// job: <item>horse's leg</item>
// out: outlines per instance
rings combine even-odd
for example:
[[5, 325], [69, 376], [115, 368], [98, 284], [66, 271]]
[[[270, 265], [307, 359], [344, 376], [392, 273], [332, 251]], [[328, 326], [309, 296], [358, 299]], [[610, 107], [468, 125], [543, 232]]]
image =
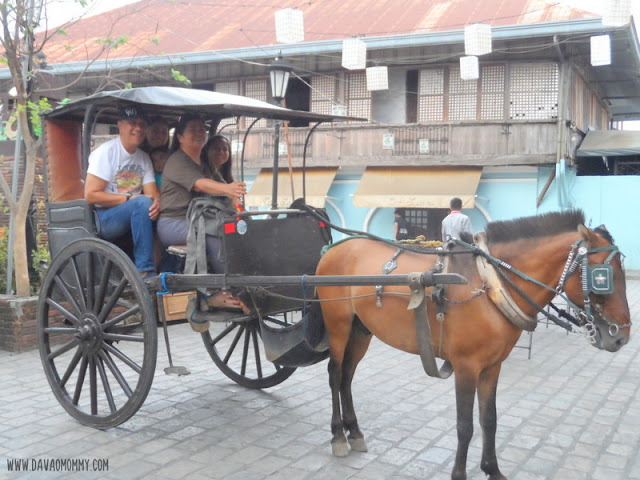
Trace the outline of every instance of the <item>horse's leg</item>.
[[342, 403], [343, 420], [345, 428], [349, 431], [348, 440], [352, 450], [362, 452], [367, 452], [367, 447], [364, 436], [359, 428], [352, 398], [352, 382], [357, 366], [364, 356], [372, 339], [372, 335], [362, 327], [356, 317], [351, 333], [345, 354], [342, 371], [341, 397]]
[[[331, 443], [333, 456], [345, 457], [349, 451], [344, 433], [344, 426], [341, 413], [341, 406], [340, 391], [343, 379], [343, 366], [346, 348], [351, 334], [353, 314], [340, 305], [323, 305], [323, 314], [326, 328], [329, 334], [330, 357], [328, 365], [329, 381], [332, 399], [332, 411], [331, 426], [332, 438]], [[340, 292], [335, 297], [346, 296]]]
[[478, 393], [480, 424], [483, 431], [483, 447], [481, 465], [481, 469], [488, 475], [490, 480], [506, 480], [506, 478], [500, 471], [498, 465], [495, 447], [495, 440], [497, 423], [496, 404], [496, 395], [498, 379], [502, 364], [498, 364], [481, 373], [478, 385]]
[[332, 402], [332, 414], [331, 423], [332, 441], [331, 439], [332, 452], [334, 456], [343, 457], [347, 455], [349, 451], [346, 438], [344, 434], [344, 427], [341, 414], [340, 401], [340, 387], [342, 380], [342, 363], [336, 360], [332, 352], [328, 365], [329, 381], [331, 390]]
[[473, 414], [474, 398], [476, 393], [477, 381], [477, 375], [471, 372], [460, 371], [456, 370], [455, 375], [456, 404], [457, 410], [457, 429], [458, 443], [454, 467], [451, 476], [452, 480], [466, 480], [466, 468], [468, 449], [473, 433]]

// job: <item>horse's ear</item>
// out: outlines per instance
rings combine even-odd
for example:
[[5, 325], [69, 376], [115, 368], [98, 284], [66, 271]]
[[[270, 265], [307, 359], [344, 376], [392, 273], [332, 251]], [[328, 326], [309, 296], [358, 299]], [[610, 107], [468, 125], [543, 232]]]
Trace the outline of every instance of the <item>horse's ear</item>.
[[593, 234], [589, 229], [582, 224], [579, 224], [577, 229], [585, 243], [589, 244], [591, 238]]

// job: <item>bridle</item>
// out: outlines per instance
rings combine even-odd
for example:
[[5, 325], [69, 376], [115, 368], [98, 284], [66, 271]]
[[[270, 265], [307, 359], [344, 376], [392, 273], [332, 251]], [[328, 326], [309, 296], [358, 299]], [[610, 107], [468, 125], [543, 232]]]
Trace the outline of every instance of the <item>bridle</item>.
[[[590, 249], [583, 245], [584, 240], [580, 239], [572, 245], [561, 276], [555, 291], [559, 295], [567, 301], [571, 308], [578, 312], [581, 321], [578, 322], [584, 329], [588, 339], [592, 343], [596, 343], [596, 329], [592, 312], [592, 304], [589, 295], [593, 293], [599, 295], [608, 295], [614, 292], [612, 260], [616, 254], [623, 255], [616, 246], [612, 244], [607, 246]], [[565, 285], [568, 279], [574, 274], [578, 267], [580, 268], [580, 280], [584, 307], [580, 308], [563, 295]], [[607, 324], [610, 336], [615, 336], [621, 328], [631, 328], [631, 322], [621, 325], [608, 321], [596, 304], [594, 308], [600, 313], [600, 319]], [[588, 259], [589, 255], [606, 251], [610, 252], [603, 264], [589, 266]]]
[[[573, 326], [582, 327], [588, 340], [595, 345], [597, 332], [591, 302], [589, 296], [591, 292], [601, 295], [613, 293], [613, 268], [610, 262], [616, 254], [623, 255], [616, 246], [612, 244], [607, 246], [590, 249], [584, 244], [584, 240], [580, 239], [573, 244], [567, 259], [560, 279], [555, 289], [519, 271], [509, 264], [485, 252], [476, 246], [456, 239], [455, 243], [464, 246], [485, 257], [494, 267], [503, 280], [522, 298], [539, 312], [553, 322], [569, 331], [573, 331]], [[550, 302], [549, 304], [564, 320], [548, 311], [517, 286], [504, 270], [508, 271], [553, 293], [564, 300], [571, 309], [576, 312], [578, 318], [565, 310], [560, 309]], [[564, 287], [567, 281], [579, 268], [584, 308], [579, 306], [570, 300], [565, 293]], [[607, 321], [597, 304], [593, 308], [598, 312], [601, 320], [607, 324], [610, 336], [616, 335], [621, 328], [630, 328], [631, 322], [621, 325]], [[602, 251], [611, 251], [603, 264], [590, 266], [588, 262], [588, 256]]]

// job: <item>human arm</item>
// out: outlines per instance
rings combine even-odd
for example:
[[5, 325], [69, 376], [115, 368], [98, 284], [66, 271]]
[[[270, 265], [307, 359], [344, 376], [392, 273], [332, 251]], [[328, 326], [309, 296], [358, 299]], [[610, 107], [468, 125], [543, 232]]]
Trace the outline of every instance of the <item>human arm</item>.
[[397, 240], [399, 225], [399, 224], [397, 220], [395, 220], [394, 223], [394, 240]]
[[197, 192], [206, 193], [212, 195], [223, 195], [231, 198], [234, 202], [235, 205], [242, 196], [246, 194], [246, 184], [243, 182], [222, 183], [208, 178], [199, 178], [193, 185], [193, 190]]
[[108, 182], [92, 174], [88, 173], [85, 182], [85, 191], [84, 193], [85, 199], [88, 203], [104, 207], [113, 207], [121, 204], [127, 201], [127, 197], [126, 194], [118, 193], [109, 193], [104, 191]]

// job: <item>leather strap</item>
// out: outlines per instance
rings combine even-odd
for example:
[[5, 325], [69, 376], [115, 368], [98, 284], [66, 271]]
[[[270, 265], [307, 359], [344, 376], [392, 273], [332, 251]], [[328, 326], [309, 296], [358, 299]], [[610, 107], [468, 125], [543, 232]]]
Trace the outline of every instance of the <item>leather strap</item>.
[[422, 274], [418, 273], [409, 273], [409, 285], [411, 292], [411, 298], [409, 308], [414, 310], [414, 316], [416, 328], [416, 336], [422, 364], [425, 371], [429, 376], [444, 379], [449, 377], [453, 371], [451, 363], [446, 359], [442, 366], [438, 368], [431, 341], [431, 335], [426, 301], [424, 292], [425, 288], [422, 282]]

